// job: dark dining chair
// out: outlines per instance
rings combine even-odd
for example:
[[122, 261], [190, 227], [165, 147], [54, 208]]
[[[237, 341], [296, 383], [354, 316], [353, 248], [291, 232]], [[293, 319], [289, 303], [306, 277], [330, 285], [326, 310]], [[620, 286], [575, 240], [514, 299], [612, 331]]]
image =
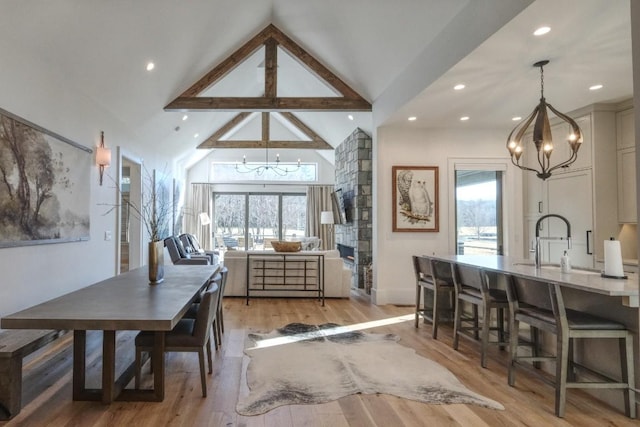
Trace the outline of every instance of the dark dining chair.
[[[515, 367], [525, 361], [536, 363], [546, 361], [555, 362], [555, 415], [563, 418], [565, 411], [567, 388], [605, 389], [618, 389], [623, 391], [624, 396], [625, 414], [631, 418], [636, 418], [633, 343], [632, 333], [621, 323], [579, 311], [566, 308], [561, 287], [558, 283], [548, 283], [541, 280], [527, 279], [505, 274], [507, 281], [507, 292], [510, 308], [510, 330], [514, 331], [510, 336], [508, 382], [510, 386], [515, 386]], [[582, 366], [574, 362], [573, 357], [574, 339], [617, 339], [620, 359], [621, 381]], [[556, 335], [556, 355], [541, 355], [536, 342], [531, 343], [520, 338], [517, 332], [521, 321], [537, 329]], [[576, 370], [585, 369], [599, 381], [576, 381]], [[519, 355], [518, 350], [521, 346], [535, 346], [529, 356]]]
[[198, 240], [195, 235], [186, 233], [182, 233], [184, 234], [179, 235], [179, 239], [183, 246], [186, 252], [192, 256], [205, 256], [209, 257], [210, 264], [214, 264], [218, 262], [219, 251], [207, 251], [202, 248]]
[[[212, 374], [211, 326], [215, 319], [218, 301], [220, 294], [218, 285], [214, 282], [208, 289], [203, 292], [201, 302], [198, 307], [196, 319], [181, 319], [173, 329], [165, 334], [165, 352], [197, 352], [199, 357], [201, 384], [203, 397], [207, 397], [207, 392], [204, 359], [205, 350], [207, 352], [209, 373]], [[135, 341], [136, 352], [135, 357], [135, 385], [136, 389], [140, 388], [142, 357], [143, 352], [151, 353], [154, 342], [154, 333], [149, 331], [142, 331], [136, 336]]]
[[217, 344], [216, 348], [222, 345], [222, 335], [224, 332], [224, 326], [223, 301], [226, 285], [228, 274], [228, 268], [223, 265], [219, 272], [221, 278], [219, 282], [220, 295], [218, 299], [217, 312], [214, 323], [214, 327], [216, 330]]
[[196, 254], [192, 255], [186, 252], [182, 243], [176, 236], [171, 236], [164, 239], [164, 244], [168, 251], [171, 259], [174, 265], [207, 265], [211, 264], [211, 258], [206, 255], [200, 255]]
[[[228, 274], [228, 268], [224, 265], [215, 276], [211, 279], [210, 283], [216, 283], [219, 288], [219, 294], [218, 303], [216, 309], [216, 316], [213, 322], [212, 326], [214, 330], [214, 336], [215, 338], [214, 343], [216, 351], [222, 344], [222, 335], [224, 331], [223, 298]], [[197, 298], [185, 314], [183, 318], [195, 318], [200, 301]]]

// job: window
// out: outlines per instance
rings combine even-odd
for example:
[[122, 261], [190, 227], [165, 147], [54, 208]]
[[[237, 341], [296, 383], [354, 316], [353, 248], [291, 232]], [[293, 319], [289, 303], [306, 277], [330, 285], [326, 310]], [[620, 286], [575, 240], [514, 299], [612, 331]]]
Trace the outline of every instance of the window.
[[247, 250], [272, 250], [270, 242], [274, 240], [295, 240], [305, 236], [306, 220], [306, 194], [288, 193], [214, 193], [213, 219], [213, 228], [216, 247], [220, 249]]
[[214, 194], [213, 218], [214, 218], [213, 224], [214, 236], [215, 241], [214, 245], [219, 248], [240, 249], [240, 238], [244, 238], [246, 227], [245, 228], [246, 208], [246, 199], [244, 195], [238, 194]]
[[[275, 194], [251, 194], [248, 196], [249, 218], [249, 239], [253, 239], [256, 241], [249, 241], [248, 249], [264, 249], [270, 248], [269, 240], [279, 240], [280, 232], [279, 195]], [[265, 248], [265, 240], [268, 247]]]
[[[272, 169], [264, 169], [264, 163], [246, 162], [246, 169], [241, 162], [236, 163], [230, 162], [211, 162], [210, 179], [213, 182], [261, 181], [317, 182], [318, 178], [318, 167], [317, 163], [301, 163], [299, 169], [285, 174], [280, 174]], [[280, 162], [278, 166], [292, 170], [297, 168], [297, 163]]]
[[503, 255], [502, 203], [502, 192], [503, 172], [499, 170], [475, 170], [461, 169], [455, 168], [455, 216], [456, 228], [456, 254], [480, 254]]

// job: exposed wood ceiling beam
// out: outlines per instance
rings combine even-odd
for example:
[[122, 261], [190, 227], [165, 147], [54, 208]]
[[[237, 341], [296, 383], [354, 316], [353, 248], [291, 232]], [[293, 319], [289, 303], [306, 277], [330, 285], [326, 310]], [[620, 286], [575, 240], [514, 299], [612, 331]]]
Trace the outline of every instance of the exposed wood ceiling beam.
[[265, 29], [242, 46], [233, 53], [185, 91], [178, 97], [190, 98], [196, 96], [221, 79], [254, 53], [263, 45], [269, 36]]
[[262, 124], [261, 129], [261, 140], [235, 140], [221, 139], [233, 129], [241, 124], [251, 113], [247, 112], [243, 112], [236, 115], [197, 147], [199, 149], [222, 148], [265, 148], [268, 143], [269, 148], [296, 149], [333, 149], [333, 147], [296, 116], [288, 112], [279, 113], [292, 125], [310, 139], [308, 140], [270, 140], [270, 112], [263, 112], [261, 115]]
[[207, 139], [216, 140], [221, 138], [237, 126], [252, 113], [246, 112], [235, 115], [231, 120], [226, 123], [212, 135]]
[[366, 101], [357, 100], [335, 97], [278, 97], [274, 98], [256, 97], [195, 97], [193, 98], [177, 98], [165, 107], [165, 111], [179, 111], [183, 112], [196, 111], [214, 111], [218, 110], [225, 111], [269, 111], [273, 112], [280, 111], [371, 111], [371, 105]]
[[248, 140], [228, 140], [210, 141], [206, 140], [197, 147], [199, 149], [209, 149], [213, 148], [224, 149], [249, 149], [266, 148], [268, 144], [268, 148], [293, 149], [333, 149], [332, 146], [313, 141], [287, 140], [270, 140], [266, 141]]
[[277, 97], [277, 70], [278, 66], [277, 49], [277, 45], [276, 40], [270, 39], [265, 42], [265, 80], [264, 78], [265, 86], [264, 97], [268, 99], [272, 99]]
[[[230, 111], [371, 111], [371, 104], [305, 50], [271, 24], [229, 56], [165, 107], [165, 111], [213, 111], [217, 110]], [[225, 76], [263, 46], [265, 46], [265, 89], [263, 97], [199, 97], [198, 95]], [[277, 97], [277, 46], [286, 50], [308, 70], [329, 85], [342, 96], [322, 97]]]
[[270, 36], [278, 42], [278, 44], [288, 51], [294, 59], [305, 65], [307, 69], [314, 73], [320, 78], [326, 82], [346, 98], [365, 100], [358, 93], [327, 68], [319, 61], [291, 39], [271, 23], [267, 28], [270, 32]]

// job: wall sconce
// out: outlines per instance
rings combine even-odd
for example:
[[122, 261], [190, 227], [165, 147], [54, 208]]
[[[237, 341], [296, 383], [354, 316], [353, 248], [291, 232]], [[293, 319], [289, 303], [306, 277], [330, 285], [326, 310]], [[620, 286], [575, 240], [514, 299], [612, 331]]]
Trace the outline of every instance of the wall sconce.
[[109, 167], [111, 162], [111, 149], [105, 148], [104, 143], [104, 133], [105, 132], [101, 131], [101, 140], [99, 145], [96, 150], [96, 163], [99, 168], [99, 183], [101, 187], [103, 183], [103, 175], [105, 167]]

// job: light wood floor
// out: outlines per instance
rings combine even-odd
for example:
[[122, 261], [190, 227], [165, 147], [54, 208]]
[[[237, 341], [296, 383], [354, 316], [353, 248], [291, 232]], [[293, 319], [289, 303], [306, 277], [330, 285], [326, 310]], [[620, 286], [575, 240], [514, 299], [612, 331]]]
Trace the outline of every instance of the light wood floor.
[[[413, 314], [413, 307], [377, 306], [369, 304], [366, 298], [355, 295], [349, 300], [327, 300], [324, 308], [315, 300], [297, 299], [253, 299], [250, 306], [245, 306], [244, 299], [228, 298], [224, 299], [225, 331], [223, 346], [215, 355], [213, 374], [208, 377], [209, 397], [201, 398], [197, 355], [174, 353], [167, 356], [166, 398], [162, 403], [116, 403], [107, 406], [92, 402], [73, 402], [71, 396], [71, 333], [24, 361], [24, 406], [22, 412], [10, 422], [0, 422], [0, 426], [164, 426], [316, 426], [575, 426], [629, 426], [638, 424], [617, 411], [588, 396], [579, 390], [570, 390], [565, 419], [554, 417], [554, 396], [552, 387], [519, 370], [515, 389], [506, 384], [505, 353], [492, 348], [487, 369], [479, 367], [479, 346], [474, 342], [462, 339], [459, 352], [451, 349], [451, 328], [443, 327], [436, 342], [431, 338], [431, 326], [423, 324], [416, 330], [411, 320], [367, 330], [379, 333], [394, 333], [401, 337], [400, 343], [413, 348], [421, 355], [436, 361], [450, 370], [469, 388], [502, 403], [507, 410], [497, 411], [470, 405], [429, 405], [384, 395], [355, 395], [322, 405], [294, 406], [281, 407], [262, 416], [250, 417], [239, 416], [234, 409], [237, 400], [245, 334], [248, 330], [267, 331], [291, 322], [352, 324]], [[95, 381], [100, 368], [99, 355], [100, 342], [99, 334], [90, 334], [87, 364], [95, 375], [89, 375], [88, 382]], [[118, 335], [119, 358], [129, 360], [133, 357], [132, 332]]]

